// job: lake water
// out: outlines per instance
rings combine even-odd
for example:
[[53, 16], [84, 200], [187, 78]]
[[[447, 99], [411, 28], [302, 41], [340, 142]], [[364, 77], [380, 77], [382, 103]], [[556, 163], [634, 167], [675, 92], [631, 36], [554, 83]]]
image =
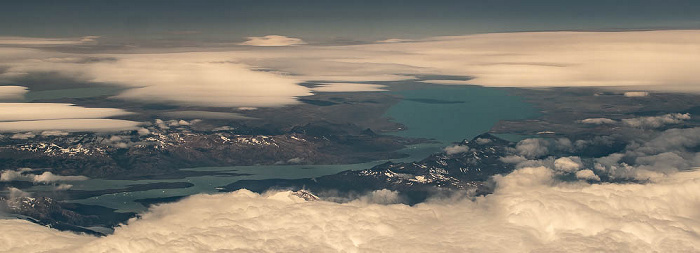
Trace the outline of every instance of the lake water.
[[[141, 212], [147, 208], [132, 200], [148, 198], [158, 198], [218, 192], [217, 187], [223, 186], [239, 180], [284, 179], [295, 179], [325, 176], [348, 170], [360, 170], [370, 168], [387, 161], [374, 161], [369, 163], [333, 165], [268, 165], [246, 166], [210, 167], [189, 168], [183, 170], [227, 172], [251, 175], [215, 176], [206, 176], [190, 177], [182, 179], [152, 180], [116, 180], [94, 179], [83, 181], [71, 182], [73, 190], [85, 190], [118, 189], [134, 184], [143, 184], [165, 182], [187, 182], [193, 184], [193, 187], [177, 189], [158, 189], [143, 191], [108, 194], [85, 199], [70, 201], [77, 203], [103, 206], [116, 209], [121, 212]], [[442, 144], [420, 144], [407, 147], [402, 152], [411, 155], [406, 158], [391, 160], [395, 162], [405, 162], [424, 158], [442, 147]], [[38, 189], [43, 186], [38, 186], [31, 190]]]
[[450, 86], [426, 85], [426, 86], [408, 90], [394, 92], [406, 98], [389, 109], [385, 115], [407, 126], [405, 130], [393, 134], [400, 136], [422, 138], [431, 138], [446, 144], [472, 138], [486, 132], [500, 120], [511, 120], [531, 118], [538, 116], [538, 111], [519, 97], [509, 95], [506, 90], [476, 86]]

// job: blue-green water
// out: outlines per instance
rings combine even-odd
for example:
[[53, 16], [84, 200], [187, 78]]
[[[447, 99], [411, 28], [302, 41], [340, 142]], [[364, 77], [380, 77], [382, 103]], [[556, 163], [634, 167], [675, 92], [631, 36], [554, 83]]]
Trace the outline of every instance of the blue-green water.
[[386, 116], [406, 126], [406, 130], [394, 133], [399, 136], [421, 138], [431, 138], [446, 144], [472, 138], [488, 131], [500, 120], [510, 120], [531, 118], [538, 115], [538, 111], [519, 97], [508, 95], [504, 89], [489, 88], [477, 86], [443, 86], [431, 85], [416, 89], [396, 91], [394, 93], [403, 96], [404, 100], [389, 109]]
[[[202, 193], [213, 193], [218, 192], [217, 188], [240, 180], [285, 179], [295, 179], [325, 176], [348, 170], [360, 170], [370, 168], [387, 161], [374, 161], [369, 163], [333, 165], [268, 165], [190, 168], [184, 170], [203, 171], [215, 171], [221, 173], [231, 172], [250, 175], [228, 176], [206, 176], [190, 177], [182, 179], [154, 180], [116, 180], [94, 179], [83, 181], [71, 182], [73, 190], [86, 190], [117, 189], [124, 188], [132, 184], [143, 184], [165, 182], [184, 182], [193, 183], [193, 187], [177, 189], [158, 189], [143, 191], [110, 194], [72, 201], [78, 203], [103, 206], [116, 209], [121, 212], [137, 212], [144, 211], [145, 207], [133, 201], [137, 199], [166, 197], [190, 195]], [[403, 152], [411, 155], [406, 158], [391, 160], [397, 162], [412, 161], [418, 159], [422, 159], [441, 147], [437, 144], [419, 144], [407, 147]], [[32, 190], [51, 190], [46, 186], [35, 186]]]
[[[386, 160], [355, 164], [325, 165], [265, 165], [243, 166], [207, 167], [188, 168], [182, 170], [199, 171], [206, 171], [222, 173], [250, 174], [251, 175], [214, 176], [206, 176], [190, 177], [183, 179], [141, 180], [120, 180], [92, 179], [84, 181], [79, 181], [69, 182], [74, 186], [70, 189], [77, 190], [88, 190], [113, 189], [124, 188], [132, 184], [141, 184], [165, 182], [190, 182], [196, 186], [187, 189], [197, 192], [214, 192], [216, 187], [222, 186], [238, 180], [247, 179], [255, 180], [276, 178], [279, 179], [294, 179], [316, 177], [332, 174], [347, 170], [358, 170], [370, 168], [376, 165], [386, 162]], [[426, 157], [436, 150], [442, 148], [441, 144], [428, 143], [408, 146], [401, 152], [410, 155], [405, 158], [390, 160], [396, 162], [407, 162]], [[32, 189], [51, 190], [50, 186], [37, 185]]]

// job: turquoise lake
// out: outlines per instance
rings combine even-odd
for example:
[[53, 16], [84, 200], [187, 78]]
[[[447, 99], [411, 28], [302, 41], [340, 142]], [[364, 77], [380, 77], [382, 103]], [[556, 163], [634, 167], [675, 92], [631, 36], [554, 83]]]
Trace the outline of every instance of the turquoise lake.
[[389, 109], [385, 116], [390, 117], [396, 122], [406, 125], [407, 129], [392, 134], [405, 137], [431, 138], [445, 144], [472, 138], [488, 131], [500, 120], [511, 120], [532, 118], [538, 115], [538, 111], [519, 97], [509, 95], [506, 90], [476, 86], [452, 86], [426, 85], [420, 88], [393, 92], [406, 98]]

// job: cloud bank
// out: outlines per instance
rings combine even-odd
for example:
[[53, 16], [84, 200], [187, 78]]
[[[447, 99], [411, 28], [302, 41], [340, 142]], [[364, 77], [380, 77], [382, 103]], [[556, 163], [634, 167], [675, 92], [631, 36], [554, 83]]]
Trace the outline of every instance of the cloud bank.
[[[276, 192], [260, 195], [244, 190], [225, 194], [193, 196], [176, 203], [156, 206], [142, 216], [117, 229], [113, 235], [99, 238], [55, 231], [25, 221], [0, 220], [0, 250], [31, 252], [46, 250], [81, 252], [210, 252], [231, 250], [241, 252], [320, 251], [345, 252], [510, 252], [514, 251], [561, 252], [671, 252], [700, 250], [700, 224], [697, 220], [697, 207], [700, 203], [700, 171], [679, 172], [654, 183], [642, 184], [590, 184], [585, 181], [561, 182], [555, 179], [556, 172], [546, 167], [526, 167], [496, 178], [497, 189], [494, 194], [476, 198], [438, 199], [414, 206], [399, 204], [374, 204], [366, 199], [341, 204], [323, 201], [306, 201], [287, 192]], [[576, 175], [584, 179], [595, 179], [593, 175], [583, 172]], [[44, 238], [46, 242], [37, 247], [36, 242], [26, 238]]]
[[695, 55], [700, 53], [700, 30], [675, 30], [671, 31], [588, 32], [542, 32], [487, 34], [462, 36], [437, 37], [399, 43], [382, 43], [346, 46], [309, 46], [270, 51], [252, 50], [238, 53], [236, 57], [244, 63], [294, 74], [301, 81], [333, 81], [338, 82], [408, 80], [417, 75], [444, 75], [470, 77], [469, 81], [457, 80], [432, 80], [424, 82], [454, 85], [478, 85], [498, 87], [543, 87], [602, 86], [633, 90], [628, 96], [639, 96], [650, 90], [693, 92], [700, 92], [700, 77], [694, 74], [694, 68], [700, 61]]
[[28, 91], [26, 87], [18, 86], [0, 86], [0, 101], [15, 100], [21, 100], [25, 97], [24, 96]]
[[58, 119], [56, 120], [38, 120], [26, 121], [0, 122], [0, 132], [21, 132], [32, 131], [53, 130], [71, 132], [115, 132], [127, 130], [137, 130], [142, 123], [127, 120], [107, 119]]
[[[505, 87], [604, 86], [630, 90], [625, 96], [640, 96], [654, 90], [689, 92], [700, 92], [700, 79], [695, 69], [700, 63], [700, 30], [675, 30], [670, 31], [592, 32], [541, 32], [488, 34], [429, 38], [398, 43], [379, 43], [347, 46], [311, 45], [300, 47], [239, 47], [208, 49], [200, 48], [195, 52], [190, 49], [159, 49], [157, 53], [119, 53], [85, 54], [62, 53], [32, 48], [32, 43], [49, 43], [25, 38], [26, 42], [0, 48], [0, 63], [4, 72], [0, 73], [0, 83], [13, 83], [33, 73], [57, 73], [84, 82], [115, 84], [129, 88], [118, 99], [200, 106], [231, 107], [258, 107], [281, 106], [297, 103], [297, 97], [312, 95], [312, 90], [297, 84], [304, 82], [335, 82], [331, 85], [318, 87], [315, 91], [378, 91], [379, 87], [357, 87], [357, 82], [412, 80], [421, 75], [443, 75], [469, 77], [469, 81], [459, 80], [429, 80], [424, 82], [454, 85], [476, 85]], [[253, 37], [242, 44], [260, 46], [281, 46], [302, 44], [300, 39], [271, 35], [263, 37]], [[95, 61], [89, 59], [111, 59], [108, 61]]]
[[210, 53], [184, 53], [180, 54], [142, 55], [121, 58], [118, 62], [95, 64], [91, 72], [95, 77], [94, 82], [115, 83], [139, 88], [130, 89], [116, 97], [133, 100], [171, 102], [189, 105], [228, 107], [251, 106], [261, 107], [278, 106], [297, 103], [295, 97], [310, 95], [308, 88], [298, 85], [296, 80], [272, 73], [252, 70], [250, 66], [226, 62], [226, 58], [222, 58]]
[[245, 106], [262, 107], [280, 106], [297, 103], [296, 97], [311, 95], [309, 88], [298, 85], [300, 81], [277, 73], [253, 70], [257, 67], [236, 62], [235, 53], [227, 52], [222, 53], [204, 52], [145, 54], [124, 54], [94, 55], [92, 57], [112, 59], [108, 61], [84, 62], [84, 55], [79, 56], [68, 54], [52, 53], [46, 57], [38, 54], [36, 50], [17, 49], [7, 51], [6, 55], [16, 55], [14, 59], [6, 61], [10, 67], [6, 73], [1, 74], [0, 78], [5, 77], [6, 81], [17, 80], [21, 81], [21, 77], [36, 73], [57, 72], [82, 82], [124, 86], [128, 89], [114, 98], [134, 101], [169, 103], [194, 106], [235, 107]]
[[[689, 171], [700, 167], [700, 127], [679, 129], [675, 128], [666, 130], [637, 135], [629, 140], [625, 148], [617, 152], [602, 157], [582, 159], [578, 157], [557, 157], [557, 154], [575, 154], [591, 147], [606, 149], [616, 141], [611, 137], [597, 137], [590, 139], [572, 141], [566, 138], [548, 139], [526, 139], [519, 142], [514, 149], [510, 150], [511, 154], [500, 158], [502, 162], [515, 164], [517, 168], [544, 166], [552, 168], [559, 174], [566, 174], [571, 175], [575, 172], [589, 169], [596, 175], [605, 176], [608, 181], [616, 180], [629, 181], [655, 181], [681, 171]], [[587, 172], [580, 172], [585, 174], [575, 175], [581, 177], [586, 177]]]
[[416, 67], [435, 74], [442, 74], [474, 77], [469, 83], [488, 86], [533, 87], [554, 86], [654, 86], [654, 89], [665, 89], [659, 85], [671, 86], [677, 84], [687, 91], [700, 91], [700, 78], [692, 74], [693, 68], [700, 60], [693, 56], [700, 53], [700, 31], [687, 31], [600, 32], [550, 32], [490, 34], [431, 38], [421, 41], [388, 45], [384, 44], [353, 46], [347, 48], [363, 51], [370, 51], [375, 54], [367, 56], [360, 54], [352, 59], [345, 59], [341, 61], [368, 64], [401, 64]]
[[0, 121], [14, 121], [37, 120], [60, 119], [79, 119], [100, 118], [127, 115], [132, 113], [120, 109], [108, 108], [89, 108], [78, 106], [72, 104], [58, 103], [0, 103]]
[[607, 118], [589, 118], [578, 121], [579, 123], [595, 125], [614, 125], [620, 123], [625, 126], [634, 128], [653, 129], [660, 128], [668, 125], [679, 124], [691, 119], [692, 117], [690, 113], [673, 113], [656, 116], [648, 116], [623, 119], [619, 121]]
[[[140, 122], [112, 119], [103, 119], [110, 117], [127, 115], [131, 113], [121, 109], [109, 108], [89, 108], [77, 106], [72, 104], [54, 103], [0, 103], [0, 132], [17, 132], [40, 131], [48, 130], [53, 131], [66, 131], [70, 132], [83, 131], [89, 131], [106, 132], [136, 129]], [[29, 138], [29, 135], [21, 136], [17, 135], [16, 139]], [[53, 132], [45, 132], [47, 135]]]

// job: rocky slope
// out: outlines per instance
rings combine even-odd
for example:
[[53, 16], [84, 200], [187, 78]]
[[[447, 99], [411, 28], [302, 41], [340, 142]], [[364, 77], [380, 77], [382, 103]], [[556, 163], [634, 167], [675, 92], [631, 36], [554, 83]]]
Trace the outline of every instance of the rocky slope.
[[61, 202], [48, 197], [40, 197], [19, 196], [15, 197], [0, 197], [0, 211], [13, 214], [33, 222], [61, 230], [65, 230], [91, 234], [96, 235], [103, 235], [102, 233], [86, 228], [93, 226], [106, 227], [110, 228], [135, 216], [135, 213], [122, 213], [114, 212], [114, 209], [104, 207]]
[[315, 178], [288, 180], [277, 179], [265, 180], [243, 180], [225, 186], [222, 191], [234, 191], [243, 188], [254, 191], [261, 192], [271, 189], [288, 189], [295, 190], [306, 189], [322, 197], [333, 198], [364, 194], [370, 191], [385, 189], [398, 191], [405, 196], [408, 203], [416, 203], [422, 201], [428, 196], [457, 190], [473, 194], [484, 194], [490, 192], [488, 178], [494, 175], [510, 172], [515, 168], [512, 164], [505, 163], [499, 159], [507, 154], [507, 149], [512, 148], [515, 144], [488, 134], [483, 134], [471, 140], [466, 140], [453, 147], [450, 151], [434, 154], [418, 162], [400, 163], [388, 162], [369, 169], [356, 171], [345, 171], [337, 174]]
[[0, 170], [23, 168], [46, 168], [57, 175], [82, 175], [94, 178], [138, 178], [178, 173], [177, 168], [209, 166], [227, 166], [269, 164], [341, 164], [402, 157], [396, 151], [415, 141], [392, 136], [378, 135], [368, 129], [361, 129], [353, 125], [344, 125], [340, 126], [322, 122], [318, 122], [295, 127], [285, 132], [273, 135], [243, 134], [233, 129], [207, 130], [197, 130], [190, 126], [180, 126], [176, 128], [150, 128], [146, 131], [134, 131], [108, 135], [91, 133], [79, 133], [47, 136], [37, 135], [30, 138], [19, 139], [14, 136], [5, 136], [0, 139]]

